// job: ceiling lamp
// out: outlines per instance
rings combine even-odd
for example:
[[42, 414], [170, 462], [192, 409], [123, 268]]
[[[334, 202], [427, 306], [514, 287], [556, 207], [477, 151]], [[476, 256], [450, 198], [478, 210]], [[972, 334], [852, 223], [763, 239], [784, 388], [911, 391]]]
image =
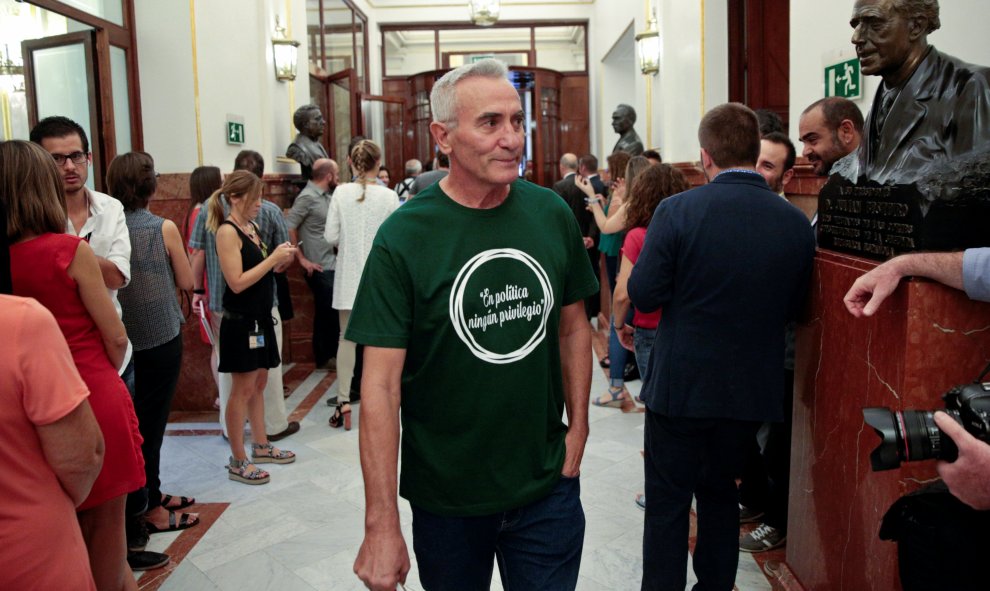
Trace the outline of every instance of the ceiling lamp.
[[297, 61], [299, 42], [287, 38], [286, 31], [279, 23], [278, 15], [276, 17], [276, 25], [272, 40], [273, 50], [273, 57], [276, 79], [279, 81], [290, 81], [295, 80], [297, 71]]
[[500, 14], [500, 0], [470, 0], [469, 5], [470, 16], [473, 23], [479, 26], [491, 26], [497, 22]]
[[655, 18], [650, 18], [648, 30], [636, 35], [635, 39], [639, 55], [641, 72], [645, 75], [653, 75], [659, 72], [661, 47], [660, 44], [660, 35]]

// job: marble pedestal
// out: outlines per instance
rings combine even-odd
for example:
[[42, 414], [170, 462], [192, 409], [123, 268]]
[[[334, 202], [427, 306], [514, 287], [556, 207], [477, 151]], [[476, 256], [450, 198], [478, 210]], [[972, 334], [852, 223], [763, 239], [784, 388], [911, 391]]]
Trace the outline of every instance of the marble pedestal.
[[785, 568], [787, 577], [809, 591], [860, 590], [886, 591], [900, 589], [895, 544], [877, 538], [881, 518], [895, 499], [936, 477], [933, 460], [902, 465], [898, 470], [872, 473], [868, 454], [880, 442], [877, 434], [863, 423], [862, 407], [885, 406], [894, 409], [942, 409], [941, 395], [952, 386], [972, 381], [990, 358], [990, 304], [971, 301], [961, 292], [927, 280], [905, 280], [872, 319], [856, 319], [847, 312], [841, 299], [857, 277], [878, 263], [819, 249], [816, 260], [808, 320], [798, 330], [794, 402], [789, 523]]

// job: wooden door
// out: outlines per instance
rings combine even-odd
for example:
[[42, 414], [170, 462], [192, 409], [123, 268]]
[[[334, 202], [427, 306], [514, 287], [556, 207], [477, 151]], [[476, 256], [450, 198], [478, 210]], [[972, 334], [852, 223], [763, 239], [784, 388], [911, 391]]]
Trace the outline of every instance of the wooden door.
[[390, 169], [391, 188], [397, 182], [402, 180], [401, 176], [404, 172], [404, 160], [405, 102], [402, 97], [390, 96], [361, 95], [362, 123], [362, 135], [377, 142], [382, 150], [383, 164]]
[[789, 106], [789, 0], [729, 0], [729, 101], [741, 102], [754, 109], [766, 108], [775, 111], [781, 118], [787, 131]]
[[56, 115], [68, 117], [82, 126], [89, 140], [93, 169], [87, 184], [98, 190], [103, 190], [106, 168], [109, 162], [116, 154], [114, 119], [109, 67], [109, 56], [97, 52], [98, 32], [91, 30], [22, 41], [22, 47], [25, 64], [25, 80], [29, 125], [32, 129], [42, 118]]

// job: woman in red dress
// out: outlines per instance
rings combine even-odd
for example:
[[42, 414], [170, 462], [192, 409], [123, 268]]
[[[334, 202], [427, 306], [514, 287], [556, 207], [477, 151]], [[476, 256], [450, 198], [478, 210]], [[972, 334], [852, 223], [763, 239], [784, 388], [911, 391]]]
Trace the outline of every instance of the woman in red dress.
[[137, 420], [129, 393], [117, 373], [126, 349], [126, 334], [103, 283], [96, 256], [85, 240], [64, 233], [66, 225], [64, 194], [53, 157], [34, 144], [17, 140], [0, 143], [0, 199], [7, 208], [7, 233], [10, 240], [11, 276], [15, 295], [35, 298], [54, 315], [68, 344], [78, 371], [91, 392], [89, 400], [107, 446], [102, 469], [88, 496], [77, 509], [77, 515], [87, 548], [97, 589], [114, 591], [137, 589], [127, 564], [124, 521], [126, 493], [142, 487], [145, 481]]

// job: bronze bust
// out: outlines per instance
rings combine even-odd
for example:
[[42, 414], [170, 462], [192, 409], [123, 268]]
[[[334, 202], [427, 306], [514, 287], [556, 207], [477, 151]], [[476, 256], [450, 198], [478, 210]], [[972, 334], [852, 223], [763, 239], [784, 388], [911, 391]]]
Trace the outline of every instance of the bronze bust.
[[303, 105], [294, 113], [293, 122], [299, 133], [287, 149], [286, 156], [295, 160], [300, 163], [303, 177], [307, 179], [311, 178], [313, 162], [322, 158], [329, 158], [327, 151], [320, 142], [326, 127], [326, 123], [323, 116], [316, 105]]
[[905, 2], [901, 10], [896, 9], [894, 0], [856, 0], [850, 24], [853, 28], [852, 42], [859, 57], [863, 74], [882, 76], [883, 82], [875, 97], [865, 124], [864, 139], [860, 149], [860, 174], [880, 184], [909, 184], [920, 180], [923, 166], [937, 160], [957, 158], [986, 144], [990, 138], [990, 69], [965, 63], [928, 45], [927, 35], [940, 27], [938, 2]]
[[941, 27], [937, 0], [856, 0], [851, 18], [852, 38], [864, 74], [880, 76], [883, 81], [873, 100], [858, 153], [858, 174], [855, 183], [834, 174], [819, 194], [818, 246], [880, 260], [911, 251], [945, 251], [990, 245], [990, 153], [990, 68], [967, 64], [928, 45], [927, 35]]
[[633, 156], [642, 154], [644, 150], [644, 146], [640, 138], [633, 128], [636, 118], [636, 113], [632, 106], [624, 104], [619, 104], [612, 115], [612, 126], [615, 132], [619, 134], [620, 138], [613, 148], [613, 153], [619, 151], [626, 152]]

